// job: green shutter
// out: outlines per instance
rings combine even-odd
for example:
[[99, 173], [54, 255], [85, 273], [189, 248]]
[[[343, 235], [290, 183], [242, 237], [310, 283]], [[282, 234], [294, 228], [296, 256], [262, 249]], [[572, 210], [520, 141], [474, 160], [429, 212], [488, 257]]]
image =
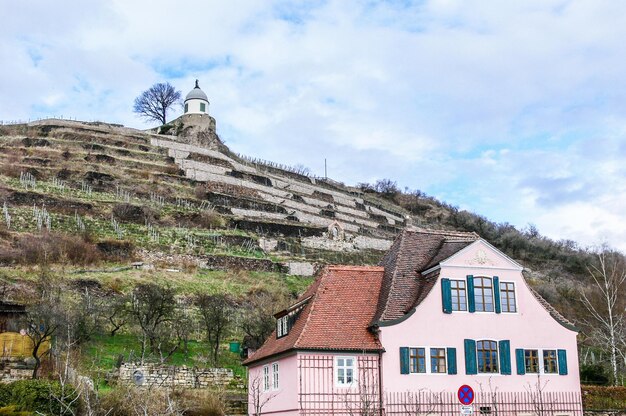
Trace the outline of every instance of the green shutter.
[[516, 359], [517, 373], [519, 375], [524, 375], [525, 373], [525, 362], [524, 349], [516, 349], [515, 351], [516, 355]]
[[500, 340], [499, 343], [500, 368], [500, 373], [504, 375], [511, 375], [511, 363], [510, 344], [510, 340]]
[[495, 312], [499, 314], [500, 312], [501, 314], [501, 308], [500, 289], [499, 278], [498, 276], [494, 276], [493, 278], [494, 298]]
[[471, 313], [475, 312], [475, 308], [474, 287], [474, 280], [473, 275], [468, 275], [467, 278], [467, 287], [468, 305], [468, 309]]
[[400, 347], [400, 366], [401, 374], [409, 374], [410, 371], [409, 366], [409, 348], [407, 347]]
[[476, 346], [476, 341], [471, 339], [464, 339], [465, 355], [465, 360], [466, 374], [473, 375], [477, 374], [477, 369]]
[[558, 351], [557, 349], [558, 363], [558, 367], [559, 375], [566, 375], [568, 374], [567, 361], [567, 357], [566, 350], [560, 349]]
[[457, 367], [456, 352], [456, 348], [452, 348], [451, 347], [447, 348], [447, 362], [448, 374], [451, 375], [457, 374]]
[[452, 312], [451, 286], [450, 279], [446, 278], [441, 279], [442, 296], [443, 312], [449, 314]]

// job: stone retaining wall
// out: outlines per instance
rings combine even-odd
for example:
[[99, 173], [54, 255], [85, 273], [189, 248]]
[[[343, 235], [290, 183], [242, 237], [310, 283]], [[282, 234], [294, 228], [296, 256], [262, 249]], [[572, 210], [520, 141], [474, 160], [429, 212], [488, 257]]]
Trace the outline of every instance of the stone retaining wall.
[[234, 378], [233, 371], [229, 369], [219, 368], [210, 368], [202, 369], [196, 368], [168, 366], [153, 364], [147, 364], [141, 365], [130, 363], [126, 363], [121, 366], [119, 370], [119, 382], [128, 383], [143, 387], [173, 387], [196, 388], [206, 388], [212, 386], [224, 386], [231, 382]]

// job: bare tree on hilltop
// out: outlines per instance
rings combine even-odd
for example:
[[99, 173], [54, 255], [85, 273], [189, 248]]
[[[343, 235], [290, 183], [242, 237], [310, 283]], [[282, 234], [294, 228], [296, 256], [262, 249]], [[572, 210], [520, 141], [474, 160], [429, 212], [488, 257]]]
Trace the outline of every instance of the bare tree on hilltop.
[[153, 120], [158, 121], [162, 124], [166, 124], [166, 114], [168, 109], [173, 105], [180, 101], [181, 97], [181, 92], [176, 90], [170, 83], [156, 83], [151, 87], [136, 98], [134, 102], [133, 111], [143, 117]]

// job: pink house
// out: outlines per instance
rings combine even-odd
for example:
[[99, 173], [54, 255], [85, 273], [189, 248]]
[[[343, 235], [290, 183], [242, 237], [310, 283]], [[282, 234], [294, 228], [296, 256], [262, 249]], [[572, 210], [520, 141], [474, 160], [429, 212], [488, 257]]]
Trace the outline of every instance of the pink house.
[[[276, 314], [276, 330], [259, 350], [244, 362], [249, 368], [249, 414], [304, 415], [460, 414], [466, 413], [526, 415], [537, 414], [570, 415], [581, 414], [576, 328], [528, 286], [522, 275], [522, 267], [475, 234], [415, 229], [402, 232], [378, 267], [330, 266], [324, 269], [310, 288], [291, 307]], [[462, 385], [471, 386], [473, 403], [461, 410], [457, 392]]]

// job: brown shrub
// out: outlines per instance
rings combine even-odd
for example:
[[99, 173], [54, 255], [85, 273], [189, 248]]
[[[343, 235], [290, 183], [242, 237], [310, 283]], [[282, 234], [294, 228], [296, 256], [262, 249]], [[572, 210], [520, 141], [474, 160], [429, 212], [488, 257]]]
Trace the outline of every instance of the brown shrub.
[[23, 169], [19, 164], [22, 158], [18, 155], [12, 152], [5, 160], [1, 162], [0, 167], [0, 174], [11, 177], [19, 177], [21, 172]]
[[102, 241], [101, 241], [96, 244], [97, 249], [104, 255], [111, 258], [128, 259], [132, 257], [134, 252], [134, 245], [131, 241], [123, 240], [119, 240], [107, 239]]
[[27, 234], [19, 236], [15, 245], [11, 249], [4, 252], [4, 257], [1, 261], [8, 263], [31, 264], [43, 264], [65, 262], [76, 265], [85, 265], [97, 263], [102, 260], [102, 256], [94, 244], [86, 240], [81, 236], [72, 236], [63, 234], [51, 233], [44, 233], [40, 235]]
[[196, 226], [203, 228], [222, 228], [226, 225], [226, 221], [220, 214], [213, 210], [203, 210], [200, 214], [196, 222]]
[[120, 203], [122, 204], [117, 204], [113, 207], [112, 212], [116, 218], [122, 221], [126, 221], [131, 222], [142, 224], [147, 220], [149, 221], [153, 221], [158, 218], [158, 214], [148, 206], [139, 206], [127, 203]]

